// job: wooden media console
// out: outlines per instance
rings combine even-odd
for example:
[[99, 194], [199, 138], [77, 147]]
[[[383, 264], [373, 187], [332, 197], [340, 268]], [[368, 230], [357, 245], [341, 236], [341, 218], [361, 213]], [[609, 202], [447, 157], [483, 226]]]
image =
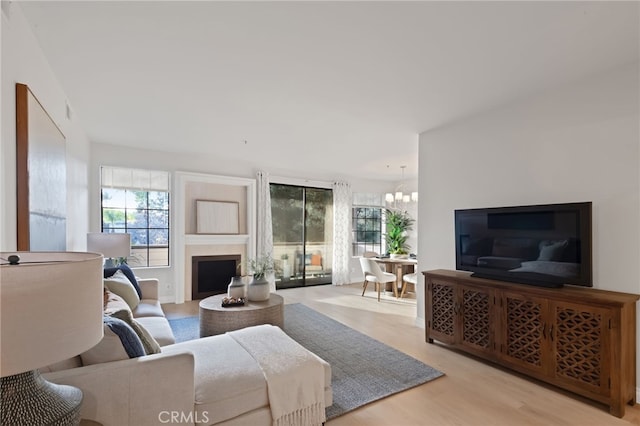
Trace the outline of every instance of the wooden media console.
[[611, 414], [621, 418], [624, 414], [626, 404], [635, 404], [636, 383], [636, 302], [640, 296], [584, 287], [566, 286], [562, 288], [546, 288], [473, 277], [465, 272], [436, 270], [423, 272], [425, 279], [425, 325], [427, 342], [432, 343], [434, 339], [519, 372], [608, 405]]

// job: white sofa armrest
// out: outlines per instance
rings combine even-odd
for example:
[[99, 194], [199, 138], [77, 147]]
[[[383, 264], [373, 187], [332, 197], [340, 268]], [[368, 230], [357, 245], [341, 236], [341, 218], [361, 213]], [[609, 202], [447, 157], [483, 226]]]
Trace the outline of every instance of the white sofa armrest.
[[184, 412], [186, 416], [194, 410], [194, 355], [186, 351], [178, 354], [158, 354], [125, 360], [87, 366], [49, 373], [43, 375], [46, 379], [54, 383], [70, 385], [80, 388], [84, 394], [81, 410], [81, 418], [97, 421], [105, 426], [141, 426], [161, 424], [164, 416], [168, 419], [171, 412]]
[[155, 278], [137, 278], [138, 282], [142, 295], [142, 299], [151, 299], [158, 300], [159, 284], [159, 280]]

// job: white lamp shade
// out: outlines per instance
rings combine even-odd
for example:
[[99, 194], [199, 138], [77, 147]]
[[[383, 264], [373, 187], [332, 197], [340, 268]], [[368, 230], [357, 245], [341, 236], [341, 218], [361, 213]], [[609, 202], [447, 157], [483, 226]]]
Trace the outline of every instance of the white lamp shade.
[[395, 200], [397, 201], [401, 201], [403, 196], [403, 193], [401, 192], [396, 192], [395, 195]]
[[410, 196], [407, 194], [405, 194], [404, 196], [403, 194], [402, 201], [406, 203], [410, 202]]
[[411, 195], [411, 200], [415, 202], [418, 201], [418, 192], [412, 192]]
[[394, 200], [394, 195], [391, 193], [386, 193], [385, 197], [385, 201], [389, 203], [392, 203]]
[[33, 370], [73, 357], [95, 346], [103, 337], [103, 283], [102, 256], [95, 253], [65, 252], [19, 252], [15, 253], [0, 253], [0, 257], [7, 260], [10, 255], [16, 254], [20, 255], [20, 265], [10, 265], [4, 259], [0, 265], [0, 376], [4, 377]]
[[100, 253], [106, 258], [116, 258], [129, 256], [131, 251], [130, 234], [126, 233], [87, 233], [87, 250], [91, 252]]

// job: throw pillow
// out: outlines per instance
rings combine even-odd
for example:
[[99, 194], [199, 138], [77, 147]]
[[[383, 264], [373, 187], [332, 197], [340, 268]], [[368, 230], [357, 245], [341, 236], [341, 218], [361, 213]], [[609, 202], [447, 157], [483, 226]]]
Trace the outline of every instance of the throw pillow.
[[161, 348], [157, 342], [144, 326], [134, 319], [130, 310], [128, 309], [121, 309], [110, 314], [112, 317], [120, 319], [127, 323], [132, 328], [139, 338], [147, 355], [159, 353], [161, 352]]
[[130, 311], [130, 307], [124, 299], [118, 295], [110, 291], [105, 287], [104, 292], [105, 290], [105, 296], [106, 302], [104, 308], [104, 314], [109, 315], [117, 311], [125, 309]]
[[103, 321], [104, 337], [97, 345], [80, 355], [84, 365], [90, 365], [137, 357], [145, 355], [141, 341], [131, 327], [122, 320], [108, 316], [103, 316]]
[[539, 245], [540, 252], [537, 260], [542, 261], [560, 261], [565, 248], [568, 244], [568, 240], [553, 241], [555, 240], [543, 240]]
[[311, 266], [322, 266], [322, 256], [319, 254], [312, 254], [311, 257]]
[[134, 287], [122, 271], [117, 271], [114, 275], [108, 278], [104, 279], [104, 284], [107, 289], [123, 298], [127, 303], [132, 311], [140, 304], [140, 299]]
[[105, 268], [103, 278], [108, 278], [114, 275], [117, 271], [121, 271], [128, 279], [134, 287], [137, 293], [139, 298], [142, 299], [141, 289], [133, 272], [127, 264], [122, 264], [118, 266], [111, 268]]

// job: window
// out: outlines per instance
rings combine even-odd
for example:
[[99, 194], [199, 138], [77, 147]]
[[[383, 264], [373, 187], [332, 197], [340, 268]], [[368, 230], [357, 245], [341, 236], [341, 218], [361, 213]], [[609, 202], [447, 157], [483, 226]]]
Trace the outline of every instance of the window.
[[362, 256], [364, 252], [371, 251], [380, 254], [383, 252], [382, 238], [383, 211], [381, 195], [377, 194], [359, 194], [355, 193], [354, 198], [352, 212], [352, 228], [353, 232], [352, 241], [352, 254], [355, 256]]
[[127, 262], [131, 267], [169, 266], [169, 172], [107, 167], [101, 167], [101, 197], [102, 233], [130, 233], [132, 249]]

